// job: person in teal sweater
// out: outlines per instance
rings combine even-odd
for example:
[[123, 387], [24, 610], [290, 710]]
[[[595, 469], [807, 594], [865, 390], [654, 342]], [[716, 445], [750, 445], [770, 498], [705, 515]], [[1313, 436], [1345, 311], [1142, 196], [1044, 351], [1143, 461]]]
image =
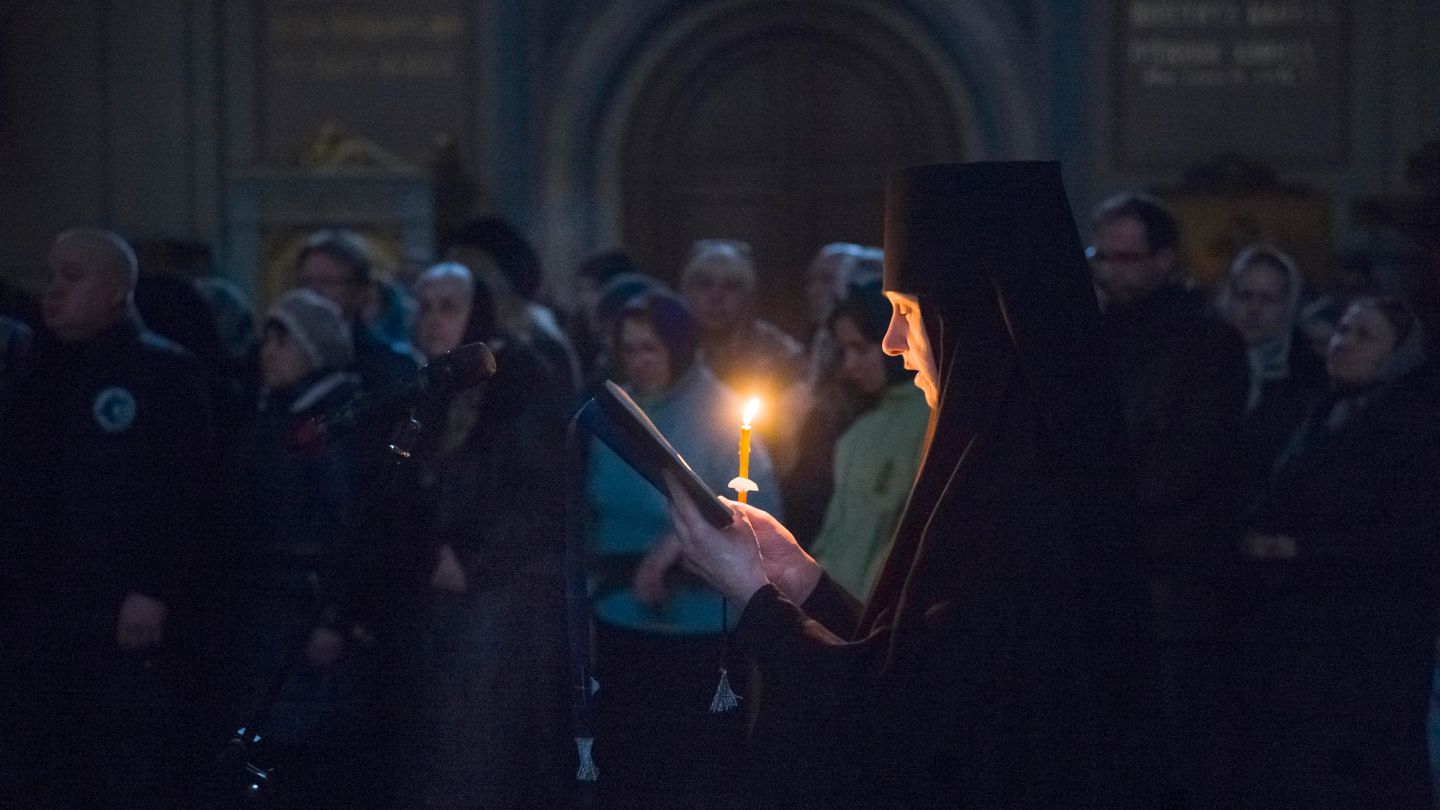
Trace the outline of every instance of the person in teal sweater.
[[839, 352], [843, 379], [876, 404], [856, 420], [837, 442], [834, 465], [835, 487], [811, 552], [834, 580], [857, 598], [865, 598], [874, 582], [907, 499], [922, 456], [930, 412], [923, 394], [912, 382], [913, 374], [905, 370], [900, 356], [886, 357], [881, 343], [891, 316], [891, 305], [876, 284], [851, 288], [851, 293], [836, 309], [828, 324]]
[[[597, 440], [591, 448], [586, 484], [599, 683], [595, 757], [602, 774], [600, 806], [635, 808], [674, 806], [677, 795], [691, 807], [719, 806], [726, 787], [727, 757], [738, 749], [744, 712], [709, 713], [724, 652], [726, 617], [732, 626], [738, 611], [725, 609], [721, 595], [679, 567], [680, 547], [669, 522], [666, 498]], [[719, 494], [737, 473], [742, 401], [698, 360], [698, 327], [686, 303], [670, 293], [652, 290], [627, 303], [616, 320], [615, 349], [625, 388], [698, 475]], [[750, 477], [759, 487], [751, 502], [778, 508], [778, 486], [767, 450], [758, 440], [752, 446]]]

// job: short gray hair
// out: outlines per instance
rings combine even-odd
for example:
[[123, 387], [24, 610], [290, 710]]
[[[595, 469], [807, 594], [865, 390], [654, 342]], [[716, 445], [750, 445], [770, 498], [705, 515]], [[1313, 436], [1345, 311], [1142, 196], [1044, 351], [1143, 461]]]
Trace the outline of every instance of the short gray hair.
[[76, 241], [85, 247], [98, 251], [102, 258], [103, 266], [93, 269], [103, 269], [114, 273], [124, 281], [127, 289], [133, 292], [138, 281], [139, 267], [136, 255], [129, 243], [113, 231], [89, 226], [82, 226], [68, 229], [62, 232], [53, 240], [52, 245]]

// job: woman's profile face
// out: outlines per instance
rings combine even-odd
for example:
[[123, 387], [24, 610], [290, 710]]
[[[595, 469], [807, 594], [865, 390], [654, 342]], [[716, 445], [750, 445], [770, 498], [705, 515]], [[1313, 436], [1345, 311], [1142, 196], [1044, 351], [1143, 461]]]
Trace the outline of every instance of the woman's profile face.
[[1343, 388], [1363, 387], [1380, 381], [1385, 363], [1396, 347], [1396, 334], [1388, 319], [1377, 308], [1363, 304], [1352, 305], [1342, 318], [1330, 341], [1327, 359], [1327, 369], [1333, 382]]
[[916, 372], [915, 385], [924, 393], [927, 403], [932, 410], [938, 407], [938, 376], [934, 351], [922, 321], [919, 301], [915, 296], [887, 291], [885, 295], [892, 305], [892, 317], [881, 345], [886, 355], [903, 357], [905, 368]]
[[434, 359], [458, 347], [463, 340], [473, 300], [472, 290], [461, 279], [453, 277], [442, 277], [425, 281], [415, 291], [419, 306], [415, 328], [417, 345], [429, 359]]
[[640, 395], [657, 396], [667, 388], [671, 380], [670, 355], [669, 350], [651, 325], [641, 320], [627, 317], [620, 325], [618, 352], [624, 377]]

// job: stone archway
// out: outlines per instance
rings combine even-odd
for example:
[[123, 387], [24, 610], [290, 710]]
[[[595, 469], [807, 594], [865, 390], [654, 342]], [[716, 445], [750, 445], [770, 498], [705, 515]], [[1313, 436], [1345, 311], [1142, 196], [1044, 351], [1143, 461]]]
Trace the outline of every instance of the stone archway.
[[879, 244], [884, 176], [891, 170], [909, 164], [958, 160], [966, 155], [960, 120], [933, 74], [904, 39], [851, 8], [821, 4], [778, 4], [736, 10], [708, 21], [656, 67], [639, 90], [625, 134], [621, 161], [624, 241], [654, 273], [673, 282], [693, 240], [708, 237], [738, 238], [752, 245], [763, 288], [761, 314], [798, 334], [804, 331], [800, 301], [805, 265], [820, 245], [833, 240]]
[[[662, 127], [670, 110], [662, 99], [684, 99], [686, 87], [668, 78], [678, 69], [708, 80], [721, 99], [764, 59], [756, 32], [768, 32], [809, 48], [814, 57], [839, 68], [839, 87], [867, 72], [890, 78], [887, 89], [860, 81], [875, 109], [890, 110], [884, 121], [904, 119], [903, 111], [927, 130], [914, 149], [893, 151], [867, 168], [871, 177], [883, 175], [883, 165], [918, 154], [923, 159], [1032, 157], [1044, 151], [1043, 105], [1025, 55], [1032, 49], [1031, 37], [1015, 25], [1005, 7], [984, 3], [939, 14], [932, 5], [839, 0], [822, 4], [763, 0], [721, 0], [700, 4], [678, 4], [664, 0], [631, 0], [603, 7], [564, 47], [567, 58], [549, 89], [542, 119], [542, 169], [535, 230], [560, 290], [583, 255], [633, 239], [636, 219], [646, 213], [631, 208], [626, 190], [647, 181], [643, 172], [632, 173], [642, 133]], [[879, 222], [879, 188], [862, 200], [852, 190], [840, 193], [840, 209], [873, 211], [872, 225]], [[826, 76], [790, 75], [786, 93], [824, 85]], [[750, 68], [735, 62], [736, 74], [705, 61], [748, 51]], [[641, 248], [653, 264], [673, 264], [673, 248]], [[691, 121], [704, 119], [703, 100], [691, 99]], [[816, 227], [803, 241], [843, 237]], [[885, 135], [882, 127], [857, 139], [865, 144]], [[768, 187], [785, 187], [771, 171]], [[814, 163], [794, 171], [815, 175]], [[824, 111], [816, 111], [809, 121], [822, 122]], [[802, 144], [794, 139], [787, 145], [793, 154]], [[847, 176], [866, 173], [852, 165]]]

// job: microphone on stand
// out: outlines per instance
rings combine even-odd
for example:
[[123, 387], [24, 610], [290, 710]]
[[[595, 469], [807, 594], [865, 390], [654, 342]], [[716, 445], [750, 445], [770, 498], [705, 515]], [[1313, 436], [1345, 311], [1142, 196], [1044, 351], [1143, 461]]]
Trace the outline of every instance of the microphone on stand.
[[293, 446], [300, 450], [312, 450], [324, 445], [331, 437], [354, 429], [363, 424], [373, 415], [435, 399], [442, 399], [476, 386], [495, 374], [497, 369], [493, 352], [482, 341], [461, 346], [437, 358], [402, 381], [371, 394], [362, 395], [324, 414], [301, 423], [293, 434]]

